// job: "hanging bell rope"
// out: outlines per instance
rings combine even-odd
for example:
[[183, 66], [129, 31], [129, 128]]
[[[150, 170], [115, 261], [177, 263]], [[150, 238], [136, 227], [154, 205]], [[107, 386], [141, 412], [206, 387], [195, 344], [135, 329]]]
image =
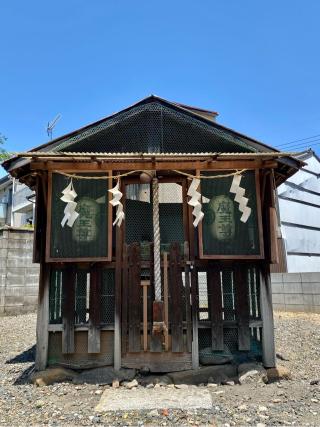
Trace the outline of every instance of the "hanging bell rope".
[[154, 245], [154, 276], [155, 298], [156, 301], [161, 301], [161, 269], [160, 246], [160, 234], [159, 211], [159, 184], [157, 178], [152, 178], [152, 191], [153, 213], [153, 223]]

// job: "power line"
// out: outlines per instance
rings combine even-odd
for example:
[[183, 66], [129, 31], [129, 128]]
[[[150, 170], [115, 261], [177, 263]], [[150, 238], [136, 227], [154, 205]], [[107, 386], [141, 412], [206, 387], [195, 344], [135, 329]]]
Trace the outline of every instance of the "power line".
[[316, 134], [318, 135], [311, 136], [306, 138], [294, 140], [293, 141], [277, 145], [280, 147], [281, 146], [285, 146], [290, 145], [297, 142], [304, 141], [315, 138], [320, 137], [320, 134]]
[[[298, 148], [309, 147], [313, 145], [318, 145], [318, 143], [316, 142], [320, 141], [320, 138], [318, 138], [313, 140], [308, 142], [309, 143], [295, 144], [289, 147], [287, 147], [287, 151], [288, 149], [290, 150]], [[278, 147], [280, 147], [279, 145]], [[317, 144], [314, 144], [315, 143]]]
[[295, 148], [297, 149], [293, 148], [292, 150], [289, 151], [304, 152], [308, 150], [314, 150], [316, 146], [319, 146], [320, 145], [320, 141], [319, 143], [303, 146], [305, 147]]

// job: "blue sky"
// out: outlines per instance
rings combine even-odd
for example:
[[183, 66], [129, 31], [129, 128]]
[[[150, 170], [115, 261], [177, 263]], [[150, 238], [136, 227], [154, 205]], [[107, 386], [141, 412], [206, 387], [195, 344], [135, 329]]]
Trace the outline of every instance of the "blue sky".
[[[192, 1], [186, 0], [138, 1], [89, 0], [23, 1], [11, 0], [0, 4], [0, 132], [7, 136], [7, 149], [13, 151], [29, 149], [46, 141], [46, 123], [58, 113], [63, 114], [53, 133], [56, 137], [117, 111], [152, 93], [171, 100], [218, 111], [220, 123], [275, 146], [299, 139], [320, 134], [320, 90], [319, 79], [320, 1], [270, 0], [266, 1], [248, 0]], [[308, 145], [309, 140], [295, 144]], [[320, 145], [313, 145], [317, 151]]]

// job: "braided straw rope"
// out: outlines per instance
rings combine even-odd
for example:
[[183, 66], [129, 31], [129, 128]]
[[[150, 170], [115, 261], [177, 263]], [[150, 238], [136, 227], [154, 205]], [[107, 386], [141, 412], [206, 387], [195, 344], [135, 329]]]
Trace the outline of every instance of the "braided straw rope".
[[[120, 174], [115, 175], [89, 176], [78, 175], [64, 172], [56, 170], [52, 172], [74, 179], [93, 180], [100, 180], [117, 179], [131, 175], [136, 173], [149, 172], [144, 170], [136, 170], [130, 171]], [[226, 174], [212, 175], [195, 175], [191, 174], [181, 171], [172, 169], [172, 171], [176, 173], [181, 175], [186, 176], [190, 179], [196, 178], [201, 179], [216, 179], [228, 177], [241, 174], [249, 169], [236, 170], [235, 172], [231, 172]]]
[[161, 301], [161, 267], [160, 244], [160, 236], [159, 213], [159, 184], [157, 178], [153, 178], [152, 182], [153, 208], [153, 222], [154, 244], [154, 275], [155, 297], [155, 301]]

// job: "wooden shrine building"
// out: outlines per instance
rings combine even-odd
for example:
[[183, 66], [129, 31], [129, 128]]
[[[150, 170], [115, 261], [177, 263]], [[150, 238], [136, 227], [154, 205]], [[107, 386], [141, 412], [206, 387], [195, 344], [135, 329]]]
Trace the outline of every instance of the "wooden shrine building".
[[38, 307], [36, 369], [59, 365], [80, 369], [106, 365], [121, 367], [148, 368], [155, 373], [196, 368], [217, 358], [231, 355], [236, 361], [257, 358], [267, 367], [275, 367], [272, 302], [270, 284], [270, 264], [277, 263], [277, 219], [275, 188], [300, 168], [301, 162], [290, 156], [216, 123], [212, 112], [170, 102], [153, 95], [134, 105], [110, 116], [25, 153], [21, 153], [4, 162], [3, 166], [10, 174], [36, 191], [36, 219], [34, 246], [34, 262], [41, 264]]

